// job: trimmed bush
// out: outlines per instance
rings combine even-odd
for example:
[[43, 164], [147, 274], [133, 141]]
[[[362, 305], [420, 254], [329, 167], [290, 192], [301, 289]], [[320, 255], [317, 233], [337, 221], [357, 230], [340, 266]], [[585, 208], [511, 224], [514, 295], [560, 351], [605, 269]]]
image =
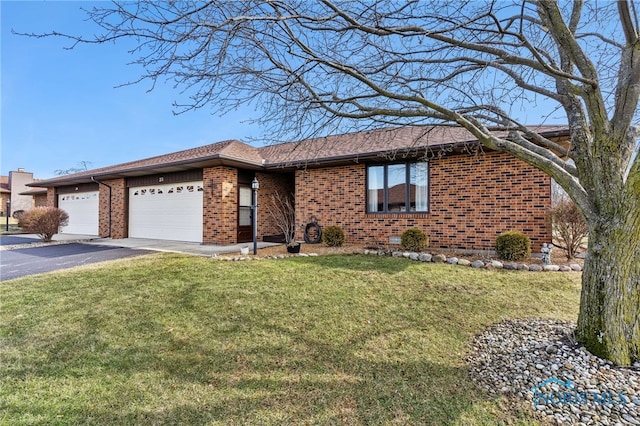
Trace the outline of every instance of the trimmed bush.
[[531, 243], [529, 238], [524, 233], [517, 231], [509, 231], [499, 235], [496, 239], [496, 250], [499, 257], [504, 260], [515, 261], [529, 257], [531, 253]]
[[421, 230], [416, 228], [412, 228], [403, 232], [401, 236], [401, 245], [405, 250], [415, 252], [420, 252], [424, 250], [428, 245], [428, 238], [425, 233]]
[[342, 228], [338, 226], [326, 226], [322, 231], [322, 240], [327, 246], [332, 247], [338, 247], [343, 245], [345, 241], [345, 234]]
[[42, 240], [46, 242], [51, 241], [52, 237], [59, 232], [59, 227], [68, 225], [69, 216], [64, 210], [53, 207], [37, 207], [23, 213], [20, 218], [18, 226], [25, 232], [39, 235]]

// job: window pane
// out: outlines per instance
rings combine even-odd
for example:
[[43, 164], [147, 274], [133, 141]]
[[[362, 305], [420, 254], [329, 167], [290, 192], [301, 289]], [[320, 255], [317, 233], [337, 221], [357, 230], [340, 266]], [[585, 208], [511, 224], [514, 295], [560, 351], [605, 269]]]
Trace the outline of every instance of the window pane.
[[428, 211], [428, 163], [424, 162], [414, 163], [410, 164], [410, 210], [415, 211], [424, 212]]
[[368, 176], [367, 187], [367, 199], [368, 206], [367, 208], [369, 212], [380, 212], [384, 210], [384, 166], [369, 166], [367, 176]]
[[245, 207], [241, 206], [238, 211], [239, 215], [239, 226], [250, 226], [252, 225], [251, 218], [251, 207]]
[[245, 187], [240, 187], [239, 190], [239, 205], [242, 206], [251, 206], [252, 202], [252, 192], [251, 188]]
[[387, 166], [388, 174], [388, 190], [387, 194], [388, 200], [388, 211], [407, 211], [406, 200], [406, 164], [396, 164]]

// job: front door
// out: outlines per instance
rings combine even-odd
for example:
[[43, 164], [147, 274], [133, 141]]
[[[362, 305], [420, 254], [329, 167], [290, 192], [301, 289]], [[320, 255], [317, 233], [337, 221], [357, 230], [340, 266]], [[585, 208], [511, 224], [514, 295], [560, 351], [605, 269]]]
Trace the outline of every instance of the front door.
[[238, 213], [237, 242], [239, 243], [252, 241], [253, 237], [252, 216], [252, 189], [248, 186], [239, 186], [238, 207]]

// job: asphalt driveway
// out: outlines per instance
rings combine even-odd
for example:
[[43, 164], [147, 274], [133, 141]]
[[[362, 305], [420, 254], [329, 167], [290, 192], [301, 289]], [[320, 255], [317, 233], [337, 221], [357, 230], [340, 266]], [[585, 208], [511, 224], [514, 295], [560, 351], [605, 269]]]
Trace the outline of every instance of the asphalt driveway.
[[17, 249], [0, 251], [0, 280], [7, 280], [19, 277], [64, 269], [87, 264], [143, 255], [152, 251], [91, 244], [71, 243], [48, 246]]
[[0, 246], [18, 245], [36, 243], [42, 240], [34, 236], [10, 235], [2, 235], [0, 238]]

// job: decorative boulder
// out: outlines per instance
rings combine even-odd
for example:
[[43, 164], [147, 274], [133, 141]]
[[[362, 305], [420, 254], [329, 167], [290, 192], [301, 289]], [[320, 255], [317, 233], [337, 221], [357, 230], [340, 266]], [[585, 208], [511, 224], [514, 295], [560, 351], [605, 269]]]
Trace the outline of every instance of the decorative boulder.
[[437, 263], [441, 263], [446, 261], [446, 256], [442, 254], [438, 254], [438, 255], [433, 256], [432, 261]]

